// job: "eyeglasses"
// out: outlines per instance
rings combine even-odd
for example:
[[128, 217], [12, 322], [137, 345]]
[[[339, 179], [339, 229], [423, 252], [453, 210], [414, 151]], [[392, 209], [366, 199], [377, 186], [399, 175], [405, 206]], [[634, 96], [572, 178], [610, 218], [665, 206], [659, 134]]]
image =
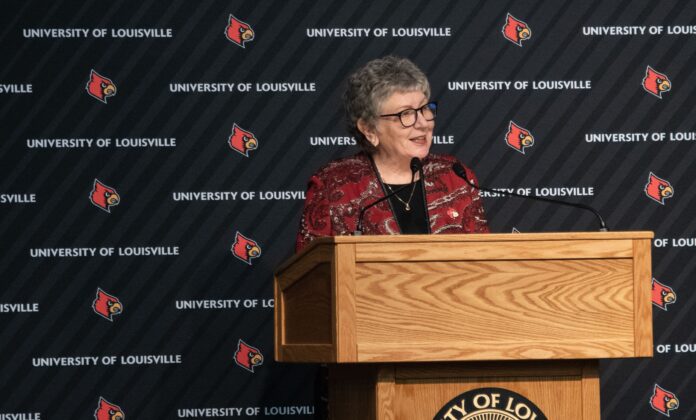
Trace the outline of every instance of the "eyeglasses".
[[379, 115], [379, 117], [385, 117], [398, 116], [400, 121], [402, 125], [406, 128], [414, 126], [417, 120], [417, 113], [420, 112], [423, 117], [426, 121], [431, 121], [435, 119], [437, 112], [437, 102], [433, 101], [426, 104], [418, 109], [411, 109], [413, 108], [406, 109], [398, 113], [390, 114]]

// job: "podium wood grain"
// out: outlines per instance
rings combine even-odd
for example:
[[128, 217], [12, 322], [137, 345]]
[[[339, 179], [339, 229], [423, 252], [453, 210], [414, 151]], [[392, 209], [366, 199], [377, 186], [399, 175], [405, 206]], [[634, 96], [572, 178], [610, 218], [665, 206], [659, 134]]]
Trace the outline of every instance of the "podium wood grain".
[[634, 343], [632, 280], [633, 265], [630, 260], [577, 260], [401, 263], [365, 263], [357, 265], [356, 326], [360, 361], [423, 360], [426, 351], [430, 360], [459, 360], [514, 359], [598, 357], [609, 354], [614, 357], [633, 355]]
[[[609, 232], [605, 233], [568, 233], [374, 236], [322, 238], [281, 266], [276, 273], [276, 356], [279, 361], [357, 362], [577, 359], [647, 357], [652, 355], [652, 333], [650, 291], [650, 232]], [[305, 328], [301, 336], [285, 330]], [[326, 324], [327, 319], [331, 324], [330, 340]]]

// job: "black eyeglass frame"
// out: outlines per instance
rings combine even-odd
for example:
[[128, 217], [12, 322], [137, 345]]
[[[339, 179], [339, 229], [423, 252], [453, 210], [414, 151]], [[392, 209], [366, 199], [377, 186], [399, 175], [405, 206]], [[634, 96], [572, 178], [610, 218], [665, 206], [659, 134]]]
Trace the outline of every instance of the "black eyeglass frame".
[[[438, 101], [432, 101], [427, 103], [421, 107], [417, 109], [410, 108], [402, 110], [398, 113], [388, 114], [379, 115], [379, 117], [391, 117], [395, 116], [399, 117], [400, 122], [404, 128], [408, 128], [413, 126], [416, 124], [418, 117], [418, 111], [421, 115], [426, 121], [433, 121], [437, 115]], [[405, 125], [402, 119], [402, 114], [409, 111], [414, 111], [416, 116], [416, 117], [412, 125]], [[423, 111], [426, 107], [430, 109], [433, 113], [433, 119], [428, 119], [424, 117]]]

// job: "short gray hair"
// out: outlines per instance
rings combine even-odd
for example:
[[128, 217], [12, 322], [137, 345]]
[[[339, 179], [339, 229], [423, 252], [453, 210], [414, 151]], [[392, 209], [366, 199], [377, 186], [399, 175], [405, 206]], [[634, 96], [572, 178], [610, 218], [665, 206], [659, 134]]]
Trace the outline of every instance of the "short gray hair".
[[375, 149], [357, 127], [358, 120], [362, 118], [368, 125], [373, 126], [378, 117], [379, 109], [383, 101], [396, 92], [402, 92], [421, 91], [429, 100], [430, 96], [430, 85], [424, 72], [408, 59], [391, 55], [382, 58], [371, 60], [348, 77], [346, 89], [343, 98], [349, 132], [363, 149], [371, 153]]

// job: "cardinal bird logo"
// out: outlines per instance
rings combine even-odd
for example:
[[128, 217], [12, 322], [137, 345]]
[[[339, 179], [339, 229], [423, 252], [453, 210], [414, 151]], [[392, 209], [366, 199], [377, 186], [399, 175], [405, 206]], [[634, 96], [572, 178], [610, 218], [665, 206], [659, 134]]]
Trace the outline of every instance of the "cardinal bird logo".
[[531, 134], [527, 129], [523, 128], [512, 121], [510, 121], [508, 130], [505, 138], [506, 144], [521, 153], [525, 155], [525, 149], [534, 145], [534, 138]]
[[93, 188], [89, 196], [91, 203], [103, 210], [109, 213], [111, 212], [111, 207], [120, 204], [120, 197], [116, 190], [104, 184], [95, 178]]
[[503, 36], [508, 40], [517, 45], [521, 47], [523, 41], [529, 40], [532, 34], [530, 29], [528, 25], [524, 22], [514, 17], [508, 12], [505, 24], [502, 29]]
[[667, 305], [675, 303], [677, 298], [676, 294], [672, 288], [661, 283], [653, 278], [652, 281], [652, 303], [656, 306], [663, 310], [667, 311]]
[[94, 311], [99, 315], [112, 322], [115, 315], [120, 315], [123, 311], [123, 306], [118, 298], [103, 291], [102, 289], [98, 288], [97, 290], [96, 297], [92, 305]]
[[235, 360], [236, 364], [245, 369], [253, 373], [255, 367], [262, 365], [263, 361], [263, 357], [259, 349], [253, 347], [247, 344], [242, 340], [240, 338], [237, 349], [235, 353]]
[[252, 132], [243, 129], [235, 123], [233, 125], [232, 132], [228, 140], [228, 143], [231, 148], [246, 157], [249, 157], [249, 152], [258, 148], [258, 140]]
[[679, 402], [675, 395], [659, 386], [660, 385], [655, 384], [653, 394], [650, 400], [650, 404], [653, 409], [664, 415], [668, 417], [670, 416], [670, 411], [678, 408]]
[[94, 70], [92, 68], [89, 81], [87, 82], [86, 89], [88, 94], [102, 102], [107, 104], [107, 98], [114, 96], [117, 92], [115, 84], [109, 79], [99, 74]]
[[674, 189], [669, 182], [658, 177], [651, 172], [649, 175], [648, 183], [645, 186], [645, 191], [646, 195], [655, 201], [663, 205], [665, 204], [665, 200], [674, 196]]
[[646, 74], [642, 82], [642, 86], [646, 91], [659, 98], [662, 99], [662, 94], [667, 91], [671, 90], [671, 82], [668, 77], [664, 74], [658, 72], [649, 66], [647, 65]]
[[96, 420], [125, 420], [125, 415], [122, 409], [118, 406], [109, 402], [102, 397], [100, 397], [98, 406], [96, 410], [94, 415]]
[[228, 24], [226, 28], [225, 33], [227, 39], [240, 47], [245, 48], [245, 43], [252, 41], [254, 38], [255, 34], [250, 25], [238, 19], [231, 14], [230, 15]]
[[251, 259], [254, 258], [258, 258], [261, 254], [261, 249], [259, 245], [255, 241], [251, 239], [246, 237], [237, 231], [234, 244], [232, 246], [231, 250], [234, 256], [246, 263], [246, 264], [250, 265], [252, 264]]

